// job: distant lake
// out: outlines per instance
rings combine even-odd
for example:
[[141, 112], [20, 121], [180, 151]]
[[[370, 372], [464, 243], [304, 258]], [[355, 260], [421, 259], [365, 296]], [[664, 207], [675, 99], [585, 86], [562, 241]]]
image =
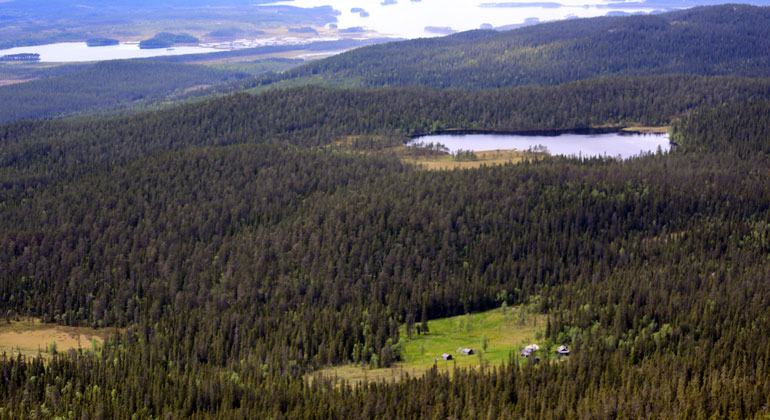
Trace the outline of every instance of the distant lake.
[[220, 51], [220, 49], [189, 46], [174, 47], [170, 49], [140, 49], [137, 43], [122, 43], [117, 45], [98, 47], [88, 47], [84, 41], [75, 43], [62, 43], [24, 47], [0, 50], [0, 56], [5, 55], [25, 53], [35, 53], [40, 54], [41, 62], [86, 62], [119, 59], [144, 58], [163, 56], [215, 52]]
[[499, 150], [528, 150], [544, 146], [549, 154], [569, 156], [601, 156], [620, 157], [624, 159], [647, 152], [656, 152], [659, 148], [665, 152], [670, 149], [669, 134], [644, 134], [615, 132], [617, 133], [583, 134], [568, 133], [556, 135], [467, 134], [461, 135], [449, 134], [433, 135], [418, 137], [411, 140], [407, 145], [439, 143], [447, 147], [452, 154], [460, 150], [482, 151]]
[[[628, 4], [603, 0], [565, 0], [538, 2], [514, 2], [502, 0], [336, 0], [332, 3], [327, 0], [295, 0], [281, 1], [276, 0], [277, 4], [305, 7], [315, 7], [332, 4], [340, 13], [337, 24], [339, 28], [361, 27], [386, 35], [407, 38], [438, 36], [453, 30], [458, 31], [477, 29], [485, 24], [497, 27], [536, 21], [548, 21], [579, 17], [594, 17], [620, 11], [629, 13], [654, 11], [654, 6], [647, 6], [642, 2], [632, 2]], [[430, 27], [442, 28], [441, 34], [430, 31]]]

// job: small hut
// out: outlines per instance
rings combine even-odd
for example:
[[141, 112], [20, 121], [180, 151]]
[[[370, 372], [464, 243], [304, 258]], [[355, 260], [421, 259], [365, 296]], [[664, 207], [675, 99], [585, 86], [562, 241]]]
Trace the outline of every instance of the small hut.
[[570, 351], [566, 345], [561, 345], [561, 346], [557, 348], [557, 354], [564, 356], [566, 356], [570, 354]]
[[442, 359], [445, 360], [452, 360], [453, 358], [451, 354], [447, 353], [443, 353], [442, 355]]
[[532, 353], [536, 352], [540, 349], [538, 345], [536, 344], [532, 344], [523, 348], [520, 354], [521, 357], [528, 358]]
[[464, 348], [460, 349], [461, 354], [466, 355], [472, 355], [474, 354], [474, 350], [470, 348]]

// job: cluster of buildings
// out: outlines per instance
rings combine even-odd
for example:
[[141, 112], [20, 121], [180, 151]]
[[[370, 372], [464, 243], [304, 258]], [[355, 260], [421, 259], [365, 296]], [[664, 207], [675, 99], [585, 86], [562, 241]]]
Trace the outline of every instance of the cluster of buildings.
[[[468, 356], [468, 355], [472, 355], [476, 352], [471, 348], [458, 348], [456, 352], [460, 354]], [[453, 356], [451, 354], [447, 353], [443, 353], [442, 356], [442, 360], [453, 360]]]
[[[524, 358], [528, 358], [534, 353], [540, 350], [540, 347], [536, 344], [532, 344], [523, 348], [521, 352], [520, 351], [520, 356]], [[571, 353], [569, 349], [566, 345], [562, 345], [557, 348], [556, 353], [561, 356], [567, 356]]]
[[[529, 358], [533, 354], [540, 350], [540, 347], [536, 344], [531, 344], [524, 347], [519, 354], [522, 358]], [[571, 353], [569, 349], [566, 345], [562, 345], [557, 348], [556, 353], [561, 356], [567, 356]], [[455, 352], [465, 356], [474, 354], [474, 350], [471, 348], [458, 348]], [[452, 354], [448, 353], [442, 353], [441, 359], [446, 361], [453, 360]], [[539, 361], [539, 357], [535, 359]]]

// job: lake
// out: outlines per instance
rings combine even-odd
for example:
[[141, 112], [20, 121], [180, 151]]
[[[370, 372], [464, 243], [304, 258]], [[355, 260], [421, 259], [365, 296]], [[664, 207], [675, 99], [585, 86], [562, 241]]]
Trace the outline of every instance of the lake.
[[120, 59], [145, 58], [161, 56], [203, 53], [222, 51], [217, 49], [192, 46], [181, 46], [170, 49], [140, 49], [137, 43], [122, 43], [117, 45], [98, 47], [88, 47], [85, 42], [73, 42], [14, 48], [4, 50], [0, 50], [0, 56], [25, 53], [35, 53], [40, 54], [41, 62], [87, 62]]
[[440, 143], [448, 148], [451, 154], [461, 150], [481, 151], [498, 150], [529, 150], [544, 146], [550, 154], [569, 156], [605, 156], [627, 158], [649, 152], [656, 152], [659, 148], [665, 152], [671, 148], [668, 134], [616, 133], [588, 134], [566, 133], [555, 135], [483, 134], [448, 134], [421, 136], [411, 140], [407, 145], [436, 143]]
[[[359, 27], [387, 36], [409, 38], [438, 36], [455, 31], [462, 31], [484, 27], [499, 27], [573, 18], [602, 16], [612, 12], [635, 13], [651, 13], [654, 9], [650, 7], [639, 7], [601, 0], [562, 0], [558, 2], [531, 2], [517, 3], [480, 0], [476, 2], [464, 0], [336, 0], [333, 6], [339, 13], [336, 24], [340, 29]], [[0, 56], [25, 53], [39, 53], [43, 62], [83, 62], [203, 53], [267, 45], [282, 45], [294, 43], [307, 43], [315, 40], [302, 38], [293, 42], [291, 36], [264, 39], [242, 40], [193, 46], [182, 46], [171, 49], [139, 49], [138, 43], [123, 43], [113, 46], [89, 47], [83, 42], [75, 42], [13, 48], [0, 51]], [[275, 4], [281, 4], [307, 8], [328, 5], [327, 0], [298, 0], [284, 1], [276, 0]], [[359, 9], [366, 12], [352, 12]]]
[[408, 38], [439, 36], [439, 33], [426, 31], [426, 27], [450, 28], [456, 31], [462, 31], [479, 28], [483, 24], [499, 27], [537, 21], [549, 21], [580, 17], [591, 17], [602, 16], [612, 12], [636, 13], [637, 12], [648, 13], [653, 11], [655, 7], [645, 7], [640, 3], [622, 4], [625, 2], [616, 2], [601, 0], [566, 0], [538, 2], [518, 2], [487, 0], [338, 0], [332, 2], [326, 0], [289, 0], [275, 3], [301, 7], [315, 7], [331, 4], [340, 14], [337, 18], [339, 28], [362, 27], [389, 36]]

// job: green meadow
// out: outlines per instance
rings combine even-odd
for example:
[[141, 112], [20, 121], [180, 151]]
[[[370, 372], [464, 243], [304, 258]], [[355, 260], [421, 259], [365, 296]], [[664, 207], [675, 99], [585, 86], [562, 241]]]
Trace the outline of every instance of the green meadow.
[[[524, 307], [501, 307], [489, 311], [428, 321], [429, 333], [417, 334], [416, 329], [409, 338], [404, 324], [400, 329], [402, 361], [389, 368], [374, 369], [369, 366], [354, 364], [331, 367], [315, 372], [312, 376], [320, 375], [356, 383], [363, 381], [391, 380], [400, 378], [405, 374], [412, 376], [419, 376], [435, 365], [441, 370], [452, 371], [454, 367], [463, 367], [496, 366], [508, 361], [512, 351], [517, 358], [518, 353], [524, 346], [535, 343], [541, 346], [543, 353], [548, 343], [544, 343], [546, 320], [544, 315], [531, 312]], [[462, 348], [471, 348], [475, 352], [471, 355], [464, 355], [458, 350]], [[450, 354], [453, 359], [448, 361], [441, 358], [444, 353]]]

